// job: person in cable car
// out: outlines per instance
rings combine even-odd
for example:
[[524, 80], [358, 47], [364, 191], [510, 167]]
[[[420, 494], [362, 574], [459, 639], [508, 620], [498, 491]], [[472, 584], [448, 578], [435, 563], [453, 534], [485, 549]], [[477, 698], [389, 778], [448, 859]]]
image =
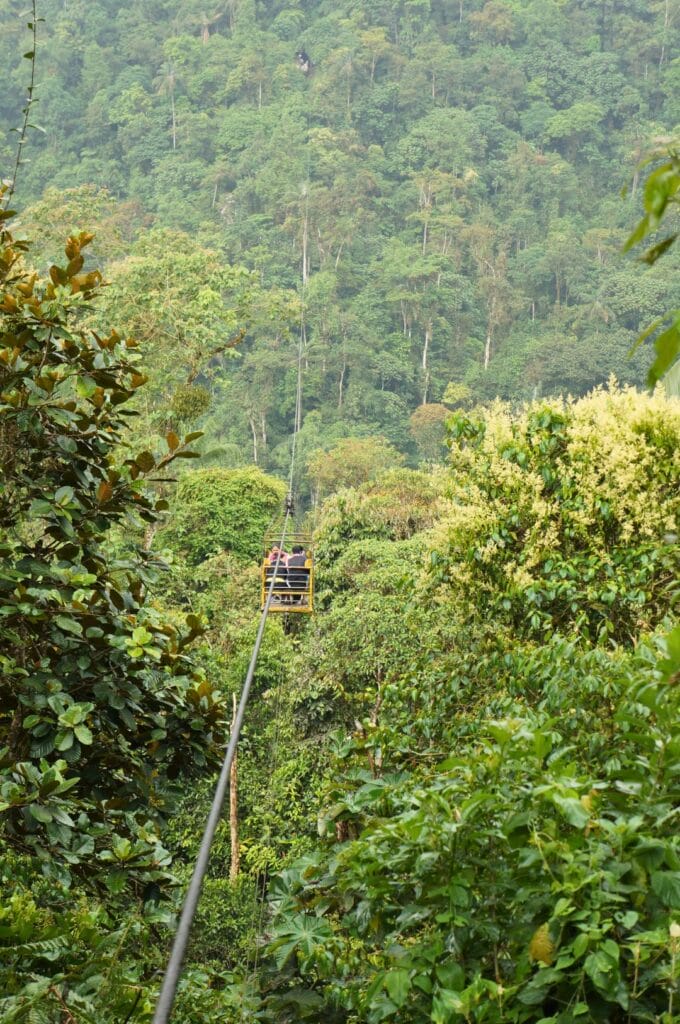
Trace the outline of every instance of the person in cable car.
[[302, 567], [306, 565], [307, 558], [304, 549], [301, 545], [294, 545], [292, 549], [292, 553], [287, 557], [287, 567], [295, 566]]
[[292, 552], [288, 557], [287, 562], [288, 571], [287, 576], [288, 587], [294, 592], [292, 599], [295, 603], [302, 603], [303, 595], [308, 589], [309, 571], [306, 567], [307, 559], [304, 549], [301, 545], [293, 545]]
[[[275, 594], [279, 595], [289, 589], [288, 578], [287, 563], [288, 557], [285, 551], [274, 544], [267, 557], [266, 582], [270, 583], [272, 574], [276, 573], [276, 577], [273, 590]], [[278, 559], [278, 568], [275, 567]], [[283, 600], [280, 595], [278, 600]]]
[[298, 66], [306, 76], [308, 75], [313, 66], [311, 59], [304, 49], [300, 49], [296, 54]]
[[269, 553], [267, 557], [269, 565], [275, 565], [279, 556], [279, 552], [281, 552], [280, 556], [279, 565], [283, 565], [285, 567], [287, 563], [287, 556], [285, 552], [280, 549], [277, 545], [274, 545]]
[[268, 541], [264, 551], [261, 572], [261, 608], [265, 607], [268, 589], [273, 584], [270, 611], [277, 612], [293, 611], [311, 613], [313, 609], [313, 581], [314, 567], [312, 549], [299, 542], [300, 538], [296, 537], [294, 544], [291, 537], [291, 550], [288, 554], [275, 542]]

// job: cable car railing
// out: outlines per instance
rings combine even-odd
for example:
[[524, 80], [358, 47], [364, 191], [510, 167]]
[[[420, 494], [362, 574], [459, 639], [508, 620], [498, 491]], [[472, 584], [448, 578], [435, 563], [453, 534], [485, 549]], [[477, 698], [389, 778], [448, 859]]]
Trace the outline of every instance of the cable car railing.
[[279, 550], [280, 534], [265, 536], [264, 552], [261, 567], [261, 606], [263, 608], [273, 580], [272, 594], [269, 607], [269, 613], [288, 614], [309, 614], [313, 611], [314, 599], [314, 561], [313, 550], [310, 535], [301, 533], [293, 533], [288, 536], [285, 552]]

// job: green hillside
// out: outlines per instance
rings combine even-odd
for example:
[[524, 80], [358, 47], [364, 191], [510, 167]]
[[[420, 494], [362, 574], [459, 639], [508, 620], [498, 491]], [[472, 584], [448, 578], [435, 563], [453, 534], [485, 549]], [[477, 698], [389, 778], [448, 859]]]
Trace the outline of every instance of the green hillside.
[[[442, 403], [448, 386], [472, 400], [525, 399], [556, 393], [582, 394], [614, 373], [621, 381], [643, 382], [644, 359], [626, 357], [639, 328], [673, 303], [677, 255], [642, 275], [619, 251], [639, 205], [637, 163], [653, 138], [679, 124], [677, 49], [680, 18], [673, 3], [554, 0], [283, 4], [266, 2], [46, 3], [38, 55], [37, 119], [46, 131], [33, 137], [19, 192], [22, 210], [46, 188], [75, 193], [64, 211], [64, 226], [99, 231], [97, 255], [124, 290], [147, 229], [188, 233], [188, 237], [156, 235], [158, 250], [173, 251], [174, 266], [164, 272], [181, 276], [183, 260], [202, 248], [255, 272], [260, 289], [295, 291], [303, 300], [306, 359], [304, 408], [308, 447], [328, 447], [338, 436], [380, 434], [412, 458], [416, 453], [407, 422], [419, 403]], [[221, 461], [234, 465], [249, 457], [274, 470], [286, 463], [280, 448], [291, 428], [292, 345], [299, 323], [295, 300], [289, 318], [253, 325], [234, 362], [212, 367], [210, 431], [222, 447]], [[0, 102], [0, 123], [15, 125], [24, 92], [26, 38], [22, 22], [11, 5], [2, 12], [2, 63], [12, 71]], [[295, 56], [301, 49], [312, 61], [306, 74]], [[3, 156], [10, 163], [13, 136], [7, 136]], [[618, 196], [623, 185], [633, 183], [626, 201]], [[145, 285], [162, 291], [161, 278]]]

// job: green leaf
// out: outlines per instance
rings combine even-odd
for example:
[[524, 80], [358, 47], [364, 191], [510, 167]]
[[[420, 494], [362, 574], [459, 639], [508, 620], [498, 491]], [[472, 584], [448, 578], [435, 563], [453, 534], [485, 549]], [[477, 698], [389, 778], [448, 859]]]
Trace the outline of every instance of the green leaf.
[[678, 237], [677, 233], [666, 238], [646, 251], [644, 255], [639, 259], [649, 265], [653, 265], [675, 242]]
[[52, 503], [43, 499], [34, 499], [30, 505], [30, 512], [33, 517], [47, 517], [54, 513], [54, 507]]
[[575, 827], [581, 829], [587, 825], [590, 819], [590, 814], [577, 798], [573, 798], [563, 797], [555, 793], [552, 798], [554, 803], [566, 820]]
[[55, 741], [55, 748], [61, 752], [69, 751], [72, 748], [74, 740], [74, 733], [70, 728], [65, 730], [60, 730], [57, 734]]
[[94, 708], [93, 703], [77, 703], [70, 706], [63, 712], [59, 716], [59, 723], [69, 728], [73, 728], [84, 721], [87, 716]]
[[116, 838], [113, 843], [113, 854], [116, 859], [120, 861], [124, 861], [129, 860], [132, 855], [132, 845], [129, 839], [125, 838]]
[[463, 1013], [465, 1006], [460, 994], [456, 992], [440, 989], [435, 993], [432, 1004], [431, 1021], [435, 1024], [451, 1024], [452, 1020], [455, 1020], [455, 1016]]
[[401, 1007], [407, 999], [410, 988], [409, 972], [404, 969], [390, 970], [385, 976], [384, 981], [385, 988], [390, 998], [397, 1008]]
[[93, 744], [93, 735], [90, 729], [86, 726], [81, 724], [81, 725], [76, 726], [74, 731], [77, 738], [82, 744], [88, 746]]
[[105, 883], [108, 890], [113, 894], [117, 894], [121, 892], [125, 889], [127, 878], [127, 873], [122, 870], [116, 870], [108, 873], [105, 878]]
[[96, 382], [90, 376], [79, 376], [76, 381], [76, 391], [80, 398], [88, 398], [93, 395], [97, 388]]
[[70, 486], [62, 486], [57, 489], [54, 496], [54, 500], [58, 505], [63, 506], [73, 502], [74, 496], [74, 489]]
[[136, 465], [144, 472], [149, 472], [155, 467], [156, 463], [154, 457], [151, 452], [145, 451], [136, 456], [135, 461]]
[[28, 806], [28, 811], [35, 820], [41, 823], [47, 823], [53, 821], [53, 815], [45, 806], [33, 803]]
[[143, 627], [136, 627], [132, 633], [132, 641], [137, 646], [143, 646], [149, 643], [153, 640], [153, 636]]
[[78, 636], [82, 635], [82, 628], [81, 624], [72, 618], [64, 615], [56, 615], [54, 622], [63, 630]]
[[680, 909], [680, 871], [657, 871], [651, 873], [651, 885], [652, 889], [662, 902], [668, 907], [672, 909]]
[[443, 988], [454, 991], [460, 991], [464, 988], [465, 980], [464, 970], [458, 962], [451, 962], [445, 964], [437, 965], [436, 972], [437, 979]]
[[653, 341], [656, 357], [649, 371], [647, 380], [650, 387], [654, 386], [668, 371], [680, 356], [680, 316], [677, 316], [673, 324]]

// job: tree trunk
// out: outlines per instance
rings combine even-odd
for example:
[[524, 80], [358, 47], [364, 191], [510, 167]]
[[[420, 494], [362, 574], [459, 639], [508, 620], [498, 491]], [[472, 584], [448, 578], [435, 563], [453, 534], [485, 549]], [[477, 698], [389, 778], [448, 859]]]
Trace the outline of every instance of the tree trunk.
[[23, 705], [18, 704], [13, 714], [8, 736], [7, 747], [11, 758], [15, 761], [19, 761], [26, 753], [24, 749], [26, 733], [23, 727]]
[[170, 95], [171, 101], [172, 127], [172, 136], [173, 150], [176, 150], [176, 120], [174, 98], [174, 89], [171, 89]]
[[146, 552], [150, 551], [156, 533], [160, 525], [158, 522], [154, 522], [147, 525], [144, 532], [143, 549]]
[[[308, 221], [307, 198], [305, 191], [305, 209], [303, 221], [302, 254], [302, 279], [303, 287], [307, 285], [308, 279]], [[306, 191], [307, 186], [305, 186]]]
[[336, 271], [338, 268], [343, 249], [344, 245], [344, 241], [340, 243], [340, 244], [335, 261], [334, 267]]
[[340, 821], [335, 823], [335, 833], [337, 842], [342, 843], [349, 839], [349, 823], [346, 821]]
[[[238, 781], [237, 756], [235, 752], [230, 771], [230, 805], [229, 809], [230, 831], [230, 842], [231, 854], [229, 874], [230, 881], [234, 882], [238, 876], [240, 867], [240, 851], [238, 831]], [[233, 693], [233, 708], [232, 729], [233, 729], [236, 716], [236, 695]]]
[[487, 331], [484, 356], [484, 370], [487, 370], [490, 363], [490, 359], [491, 355], [494, 329], [496, 322], [496, 296], [492, 294], [488, 316], [487, 325]]
[[253, 440], [253, 458], [256, 465], [258, 464], [258, 449], [257, 434], [256, 425], [253, 417], [251, 414], [249, 421], [250, 426]]
[[343, 404], [344, 390], [344, 381], [347, 367], [346, 360], [343, 359], [343, 363], [342, 368], [340, 374], [338, 386], [338, 409], [342, 409]]
[[428, 360], [430, 344], [432, 339], [432, 321], [429, 321], [425, 328], [424, 340], [422, 358], [422, 366], [424, 377], [422, 405], [425, 405], [427, 402], [429, 386], [429, 371]]
[[663, 66], [665, 60], [666, 46], [666, 34], [668, 30], [670, 22], [669, 7], [669, 0], [666, 0], [665, 4], [664, 19], [664, 33], [661, 48], [659, 62], [659, 69]]

